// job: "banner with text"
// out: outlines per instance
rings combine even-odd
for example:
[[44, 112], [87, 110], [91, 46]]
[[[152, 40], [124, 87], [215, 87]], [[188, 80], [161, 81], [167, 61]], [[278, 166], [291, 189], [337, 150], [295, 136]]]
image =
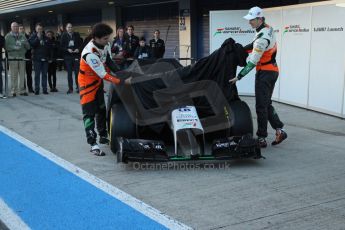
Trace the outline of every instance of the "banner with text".
[[[291, 6], [263, 9], [267, 24], [271, 25], [275, 30], [278, 45], [277, 62], [280, 69], [280, 75], [275, 87], [272, 97], [275, 100], [298, 106], [315, 110], [338, 116], [345, 117], [345, 12], [345, 0], [306, 4], [299, 6]], [[231, 37], [242, 45], [246, 45], [253, 41], [255, 33], [243, 16], [247, 14], [248, 10], [238, 10], [234, 11], [210, 11], [210, 42], [211, 52], [220, 47], [224, 40]], [[237, 83], [240, 95], [254, 95], [255, 71], [253, 70], [249, 75]]]
[[310, 63], [309, 105], [310, 108], [317, 108], [324, 112], [333, 113], [337, 115], [342, 114], [343, 101], [338, 99], [343, 98], [344, 90], [345, 54], [345, 8], [334, 5], [326, 5], [322, 6], [317, 6], [313, 7], [312, 22], [311, 58]]
[[[218, 49], [225, 40], [230, 37], [234, 39], [238, 43], [242, 44], [244, 46], [252, 42], [255, 35], [255, 32], [248, 23], [248, 21], [242, 18], [249, 12], [245, 10], [238, 10], [234, 11], [210, 11], [210, 50], [211, 54], [214, 50]], [[238, 90], [243, 94], [248, 94], [252, 95], [254, 92], [254, 85], [255, 71], [253, 71], [247, 75], [247, 76], [237, 83]], [[239, 66], [237, 73], [242, 69]]]

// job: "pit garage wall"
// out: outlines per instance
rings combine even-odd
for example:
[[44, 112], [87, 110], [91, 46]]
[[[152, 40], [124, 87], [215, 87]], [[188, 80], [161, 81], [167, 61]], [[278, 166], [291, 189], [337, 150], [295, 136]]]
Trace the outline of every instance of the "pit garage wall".
[[[265, 9], [266, 21], [275, 28], [278, 44], [278, 52], [277, 59], [280, 70], [280, 75], [275, 88], [273, 99], [277, 101], [345, 118], [345, 5], [345, 1], [330, 1], [323, 3], [317, 3], [275, 8]], [[241, 18], [248, 12], [240, 10], [241, 11], [210, 11], [210, 53], [219, 47], [226, 38], [231, 37], [235, 39], [238, 43], [245, 45], [251, 42], [254, 36], [254, 32], [249, 26], [247, 21]], [[255, 71], [253, 71], [238, 83], [238, 88], [241, 95], [254, 95], [254, 83]]]

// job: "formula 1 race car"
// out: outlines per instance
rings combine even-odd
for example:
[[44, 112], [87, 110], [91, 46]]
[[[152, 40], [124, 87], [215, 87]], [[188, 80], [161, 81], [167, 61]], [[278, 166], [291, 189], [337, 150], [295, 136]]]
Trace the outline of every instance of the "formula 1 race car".
[[243, 158], [258, 159], [262, 157], [257, 139], [253, 138], [253, 126], [251, 112], [247, 104], [239, 99], [236, 85], [229, 84], [228, 80], [236, 76], [236, 67], [245, 65], [247, 55], [242, 46], [231, 39], [227, 39], [220, 48], [207, 57], [200, 60], [195, 64], [185, 67], [181, 66], [179, 62], [174, 59], [144, 60], [134, 61], [126, 70], [115, 73], [121, 78], [132, 77], [132, 85], [110, 86], [107, 109], [108, 124], [110, 140], [110, 146], [113, 153], [117, 154], [117, 161], [126, 163], [131, 162], [156, 162], [194, 160], [223, 160]]

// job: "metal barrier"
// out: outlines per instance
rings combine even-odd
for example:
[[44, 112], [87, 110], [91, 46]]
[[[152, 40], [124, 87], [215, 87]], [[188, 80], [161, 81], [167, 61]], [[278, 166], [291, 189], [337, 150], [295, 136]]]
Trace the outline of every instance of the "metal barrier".
[[[3, 59], [4, 65], [4, 74], [5, 86], [4, 90], [3, 95], [7, 97], [9, 96], [8, 85], [8, 76], [9, 62], [12, 61], [33, 61], [32, 59], [22, 58], [7, 58], [7, 57]], [[47, 60], [43, 59], [41, 60], [46, 61], [61, 62], [65, 60], [66, 59], [58, 58], [56, 59], [51, 60], [47, 59]], [[78, 61], [81, 59], [75, 58], [74, 61]], [[26, 84], [26, 75], [24, 78]], [[2, 74], [1, 72], [1, 76], [2, 78]]]
[[[8, 95], [9, 97], [8, 88], [8, 76], [9, 62], [12, 61], [33, 61], [32, 59], [22, 58], [7, 58], [7, 57], [3, 59], [4, 65], [4, 70], [5, 76], [4, 74], [5, 86], [3, 95], [7, 97]], [[178, 58], [174, 57], [175, 59], [180, 61], [185, 60], [187, 63], [188, 59], [193, 65], [196, 61], [196, 59], [192, 58]], [[124, 60], [130, 62], [134, 61], [136, 59], [132, 58], [116, 58], [116, 57], [112, 59], [115, 60]], [[45, 61], [48, 61], [61, 62], [65, 60], [66, 59], [60, 58], [56, 58], [58, 59], [49, 60], [49, 59]], [[75, 58], [75, 61], [79, 61], [81, 59]], [[25, 78], [24, 77], [26, 83], [26, 76]]]
[[5, 59], [5, 63], [4, 61], [5, 65], [5, 73], [4, 71], [5, 75], [5, 87], [4, 94], [7, 98], [8, 94], [8, 61], [6, 57]]

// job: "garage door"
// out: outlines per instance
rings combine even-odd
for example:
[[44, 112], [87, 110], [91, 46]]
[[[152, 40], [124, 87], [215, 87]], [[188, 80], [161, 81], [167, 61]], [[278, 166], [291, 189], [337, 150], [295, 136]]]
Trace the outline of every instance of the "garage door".
[[[139, 37], [144, 36], [147, 42], [152, 39], [154, 30], [158, 29], [161, 33], [161, 37], [166, 43], [166, 51], [164, 57], [169, 58], [173, 57], [175, 48], [179, 45], [179, 38], [178, 15], [178, 3], [168, 3], [166, 4], [153, 5], [145, 6], [141, 6], [129, 7], [123, 8], [123, 22], [124, 26], [133, 25], [135, 29], [135, 35]], [[176, 57], [179, 57], [178, 49], [176, 49]]]

